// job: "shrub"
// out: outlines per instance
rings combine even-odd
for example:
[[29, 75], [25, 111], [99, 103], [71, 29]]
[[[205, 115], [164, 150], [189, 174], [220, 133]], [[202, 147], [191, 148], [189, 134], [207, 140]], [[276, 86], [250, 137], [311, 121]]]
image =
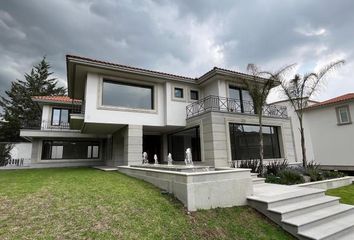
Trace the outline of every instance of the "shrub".
[[241, 160], [240, 163], [239, 168], [247, 168], [251, 169], [251, 172], [254, 173], [259, 173], [260, 167], [260, 161], [256, 159], [252, 159], [248, 160]]
[[305, 181], [303, 177], [298, 171], [291, 169], [286, 169], [279, 172], [278, 176], [280, 179], [280, 184], [284, 184], [288, 185], [304, 183]]
[[324, 179], [328, 179], [339, 178], [347, 176], [344, 173], [336, 171], [323, 171], [323, 175]]
[[270, 174], [271, 175], [267, 175], [265, 181], [267, 183], [281, 184], [281, 182], [280, 177]]
[[0, 144], [0, 166], [6, 166], [11, 159], [10, 150], [11, 152], [12, 146], [13, 145], [8, 144]]
[[273, 161], [269, 163], [266, 167], [266, 172], [267, 174], [277, 176], [279, 172], [288, 168], [288, 163], [286, 159], [285, 158], [282, 162], [280, 161]]

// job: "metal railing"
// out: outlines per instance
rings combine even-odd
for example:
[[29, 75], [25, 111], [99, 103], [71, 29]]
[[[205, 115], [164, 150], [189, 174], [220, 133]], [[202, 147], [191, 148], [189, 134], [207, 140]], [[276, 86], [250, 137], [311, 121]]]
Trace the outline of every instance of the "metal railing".
[[[251, 114], [256, 114], [256, 110], [254, 106], [252, 101], [241, 101], [237, 99], [223, 97], [210, 95], [187, 106], [186, 107], [186, 111], [187, 119], [192, 117], [197, 116], [203, 113], [212, 111], [236, 113]], [[263, 115], [265, 116], [281, 118], [288, 118], [286, 106], [272, 105], [266, 105], [263, 110]]]
[[22, 128], [24, 129], [41, 130], [50, 130], [57, 131], [66, 130], [70, 129], [70, 123], [68, 122], [60, 122], [42, 121], [29, 121], [31, 122], [26, 122], [22, 124]]

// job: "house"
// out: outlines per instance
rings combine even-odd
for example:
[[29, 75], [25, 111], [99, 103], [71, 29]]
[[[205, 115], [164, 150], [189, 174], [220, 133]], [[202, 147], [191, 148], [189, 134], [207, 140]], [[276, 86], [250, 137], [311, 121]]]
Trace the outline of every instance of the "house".
[[[106, 165], [111, 166], [140, 164], [142, 160], [142, 152], [147, 152], [149, 161], [153, 162], [155, 153], [161, 163], [165, 161], [170, 152], [175, 163], [183, 163], [186, 148], [191, 148], [193, 161], [197, 164], [219, 167], [230, 166], [232, 160], [253, 159], [258, 157], [258, 120], [248, 91], [244, 88], [243, 79], [253, 80], [249, 75], [242, 73], [216, 67], [198, 78], [192, 78], [138, 68], [71, 55], [66, 56], [68, 97], [51, 96], [32, 97], [42, 109], [42, 121], [23, 128], [20, 135], [32, 141], [32, 167], [59, 166]], [[290, 119], [284, 106], [270, 105], [264, 109], [264, 152], [266, 160], [277, 160], [286, 158], [291, 162], [295, 160], [295, 152]], [[265, 79], [259, 78], [255, 83], [261, 84]]]
[[354, 93], [348, 93], [307, 107], [304, 111], [304, 120], [308, 126], [306, 130], [309, 132], [310, 137], [307, 141], [311, 140], [313, 155], [316, 162], [320, 164], [323, 169], [330, 169], [354, 171], [354, 125], [351, 123], [354, 116]]

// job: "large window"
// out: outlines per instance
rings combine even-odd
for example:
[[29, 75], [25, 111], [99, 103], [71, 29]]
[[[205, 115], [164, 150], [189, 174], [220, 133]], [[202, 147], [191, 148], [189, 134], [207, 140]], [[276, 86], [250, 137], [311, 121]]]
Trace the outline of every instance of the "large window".
[[52, 114], [51, 125], [55, 126], [59, 126], [68, 125], [69, 121], [69, 111], [68, 109], [54, 108], [52, 110]]
[[172, 155], [174, 161], [184, 161], [185, 159], [185, 152], [187, 148], [191, 148], [192, 154], [192, 160], [195, 161], [201, 161], [200, 152], [200, 144], [199, 131], [199, 127], [194, 127], [196, 128], [192, 128], [175, 133], [168, 136], [168, 150]]
[[[236, 108], [236, 110], [238, 110], [243, 113], [254, 113], [253, 105], [253, 101], [248, 91], [246, 90], [241, 89], [234, 86], [230, 86], [229, 89], [229, 98], [234, 99], [240, 104], [239, 108]], [[230, 105], [233, 105], [232, 101], [231, 103], [230, 101]]]
[[153, 100], [154, 96], [153, 91], [153, 87], [149, 86], [130, 84], [119, 82], [104, 80], [103, 82], [102, 105], [124, 107], [128, 108], [145, 109], [153, 109], [154, 107]]
[[351, 122], [349, 107], [347, 106], [343, 106], [336, 108], [337, 114], [338, 125], [350, 124]]
[[43, 141], [42, 154], [42, 159], [46, 160], [55, 159], [95, 159], [99, 158], [99, 142], [93, 141]]
[[[246, 125], [240, 124], [230, 123], [230, 133], [231, 147], [232, 159], [236, 160], [259, 159], [259, 125]], [[278, 128], [273, 126], [263, 126], [262, 129], [263, 133], [264, 151], [264, 158], [267, 159], [280, 158], [279, 140], [278, 133]]]

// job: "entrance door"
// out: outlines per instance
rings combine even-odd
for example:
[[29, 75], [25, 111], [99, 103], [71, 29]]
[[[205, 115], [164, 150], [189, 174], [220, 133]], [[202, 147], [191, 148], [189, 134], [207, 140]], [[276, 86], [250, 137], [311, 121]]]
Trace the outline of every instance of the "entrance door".
[[156, 154], [160, 163], [164, 160], [162, 160], [161, 147], [161, 136], [157, 135], [144, 135], [143, 138], [143, 152], [147, 152], [148, 156], [149, 163], [154, 163], [154, 155]]

